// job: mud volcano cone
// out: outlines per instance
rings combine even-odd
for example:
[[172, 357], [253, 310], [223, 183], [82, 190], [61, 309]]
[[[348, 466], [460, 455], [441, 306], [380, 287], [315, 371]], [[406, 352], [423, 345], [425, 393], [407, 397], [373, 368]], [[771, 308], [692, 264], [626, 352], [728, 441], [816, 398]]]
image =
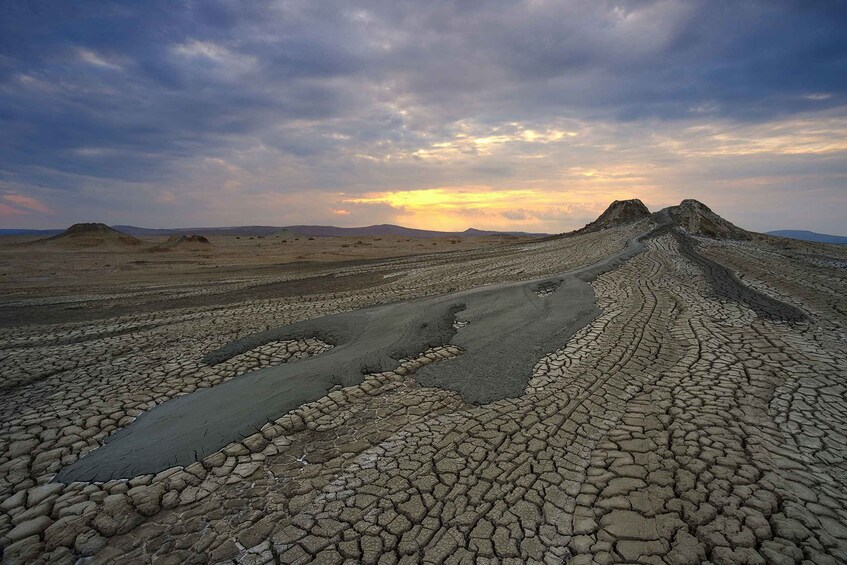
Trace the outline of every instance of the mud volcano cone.
[[728, 221], [712, 211], [708, 206], [694, 199], [685, 199], [677, 206], [666, 208], [667, 213], [674, 224], [682, 228], [689, 234], [700, 235], [717, 239], [735, 239], [748, 240], [752, 237], [750, 233]]
[[176, 250], [203, 250], [212, 247], [210, 241], [204, 236], [196, 234], [188, 235], [171, 236], [165, 243], [150, 248], [150, 251], [156, 252]]
[[136, 238], [116, 230], [102, 223], [79, 223], [73, 225], [60, 234], [35, 242], [39, 244], [71, 249], [78, 248], [129, 248], [141, 245], [142, 241]]
[[572, 232], [572, 235], [578, 235], [600, 231], [624, 225], [629, 224], [650, 216], [651, 214], [648, 208], [638, 199], [631, 199], [629, 200], [613, 201], [609, 206], [597, 219], [578, 230]]

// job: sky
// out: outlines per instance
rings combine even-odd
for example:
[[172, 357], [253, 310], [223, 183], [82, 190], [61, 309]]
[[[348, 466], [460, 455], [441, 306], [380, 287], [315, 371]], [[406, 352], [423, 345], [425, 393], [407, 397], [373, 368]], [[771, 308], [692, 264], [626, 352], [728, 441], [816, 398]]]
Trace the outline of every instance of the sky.
[[654, 210], [694, 197], [736, 224], [752, 230], [801, 229], [847, 235], [847, 2], [807, 0], [588, 0], [544, 1], [466, 0], [176, 1], [0, 0], [0, 228], [57, 228], [84, 221], [157, 227], [319, 224], [354, 226], [388, 223], [439, 230], [490, 229], [556, 233], [584, 226], [616, 199], [639, 198]]

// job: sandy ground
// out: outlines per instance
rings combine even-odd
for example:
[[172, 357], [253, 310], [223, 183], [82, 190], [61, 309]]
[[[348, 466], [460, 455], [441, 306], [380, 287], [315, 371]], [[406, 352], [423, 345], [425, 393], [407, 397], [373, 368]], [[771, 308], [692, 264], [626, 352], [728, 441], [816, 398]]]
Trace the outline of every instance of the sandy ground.
[[472, 250], [475, 254], [525, 242], [531, 239], [506, 236], [418, 239], [383, 237], [364, 237], [310, 238], [211, 236], [208, 245], [190, 245], [165, 251], [156, 251], [168, 238], [148, 238], [138, 247], [116, 246], [77, 248], [39, 242], [39, 237], [0, 237], [0, 327], [32, 323], [51, 323], [76, 321], [150, 311], [238, 302], [245, 300], [299, 295], [336, 290], [359, 289], [378, 284], [393, 271], [391, 258], [415, 257]]
[[144, 246], [79, 249], [47, 244], [35, 244], [40, 238], [29, 236], [0, 236], [0, 292], [5, 297], [51, 295], [57, 290], [113, 290], [117, 288], [161, 284], [195, 283], [222, 276], [261, 274], [283, 265], [349, 262], [491, 247], [530, 239], [506, 236], [433, 238], [353, 237], [314, 238], [301, 236], [293, 237], [209, 236], [209, 245], [194, 244], [165, 251], [155, 250], [167, 241], [168, 237], [152, 237], [143, 239]]
[[[764, 238], [741, 242], [696, 238], [688, 245], [668, 232], [645, 242], [646, 250], [590, 282], [600, 314], [551, 350], [540, 350], [519, 394], [476, 404], [446, 386], [421, 386], [415, 375], [460, 361], [468, 352], [451, 342], [399, 361], [398, 367], [365, 375], [361, 383], [331, 385], [324, 395], [278, 417], [193, 464], [120, 480], [68, 484], [52, 481], [59, 470], [76, 462], [151, 408], [260, 369], [320, 359], [335, 348], [318, 339], [282, 335], [210, 362], [214, 352], [256, 333], [329, 315], [504, 283], [541, 279], [598, 262], [620, 251], [644, 226], [633, 226], [547, 242], [444, 242], [442, 253], [347, 256], [339, 263], [247, 256], [262, 240], [233, 240], [215, 257], [145, 257], [140, 253], [42, 251], [39, 257], [17, 248], [0, 251], [4, 280], [0, 357], [0, 541], [4, 561], [70, 563], [89, 555], [95, 562], [386, 563], [534, 562], [603, 563], [842, 563], [847, 561], [847, 362], [847, 249]], [[556, 289], [538, 286], [538, 301]], [[119, 267], [149, 259], [131, 272]]]

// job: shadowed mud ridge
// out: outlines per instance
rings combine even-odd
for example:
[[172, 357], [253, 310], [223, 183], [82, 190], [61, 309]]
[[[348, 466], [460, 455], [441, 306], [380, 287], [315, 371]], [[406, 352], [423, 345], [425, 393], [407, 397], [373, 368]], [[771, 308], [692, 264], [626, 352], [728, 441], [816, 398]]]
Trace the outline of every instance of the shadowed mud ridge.
[[794, 322], [802, 322], [808, 319], [805, 313], [798, 308], [776, 299], [747, 286], [738, 279], [735, 274], [722, 265], [698, 253], [692, 238], [676, 230], [671, 230], [677, 240], [681, 254], [700, 268], [708, 281], [718, 296], [741, 303], [755, 312], [758, 317], [770, 320]]
[[[561, 346], [577, 331], [600, 314], [589, 281], [604, 271], [614, 268], [645, 249], [639, 237], [630, 241], [624, 250], [598, 263], [559, 276], [525, 282], [494, 285], [443, 296], [415, 300], [322, 317], [263, 332], [235, 342], [207, 356], [207, 362], [216, 363], [271, 341], [315, 337], [335, 347], [320, 356], [244, 374], [220, 385], [175, 398], [139, 416], [137, 420], [109, 437], [104, 445], [59, 472], [56, 482], [87, 481], [131, 477], [197, 461], [229, 444], [255, 432], [259, 427], [304, 403], [323, 397], [333, 385], [348, 386], [362, 382], [365, 374], [396, 369], [401, 359], [413, 357], [430, 347], [450, 343], [466, 350], [459, 358], [426, 367], [415, 375], [420, 384], [455, 390], [468, 402], [485, 403], [522, 394], [538, 359]], [[458, 329], [452, 325], [457, 319], [468, 324]]]

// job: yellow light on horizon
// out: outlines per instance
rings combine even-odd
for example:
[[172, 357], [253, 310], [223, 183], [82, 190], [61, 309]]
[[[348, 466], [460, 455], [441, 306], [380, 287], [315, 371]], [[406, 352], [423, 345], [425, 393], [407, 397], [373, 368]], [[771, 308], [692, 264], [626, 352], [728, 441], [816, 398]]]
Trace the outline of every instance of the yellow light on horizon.
[[[386, 205], [398, 211], [396, 220], [410, 227], [458, 231], [471, 227], [482, 227], [488, 229], [509, 229], [519, 226], [526, 228], [537, 226], [550, 232], [567, 229], [566, 216], [577, 210], [581, 216], [587, 211], [600, 213], [612, 200], [635, 197], [632, 192], [610, 187], [604, 190], [594, 185], [590, 190], [575, 187], [567, 191], [538, 188], [527, 188], [495, 190], [488, 187], [442, 187], [414, 190], [401, 190], [369, 193], [359, 197], [341, 199], [338, 204], [373, 205]], [[565, 219], [561, 228], [547, 218], [551, 214], [559, 214]]]
[[362, 197], [344, 200], [346, 202], [363, 204], [372, 203], [382, 203], [397, 208], [423, 209], [436, 207], [441, 209], [474, 208], [485, 208], [495, 204], [514, 204], [517, 198], [537, 196], [537, 193], [531, 190], [500, 190], [496, 191], [444, 188], [369, 193]]

